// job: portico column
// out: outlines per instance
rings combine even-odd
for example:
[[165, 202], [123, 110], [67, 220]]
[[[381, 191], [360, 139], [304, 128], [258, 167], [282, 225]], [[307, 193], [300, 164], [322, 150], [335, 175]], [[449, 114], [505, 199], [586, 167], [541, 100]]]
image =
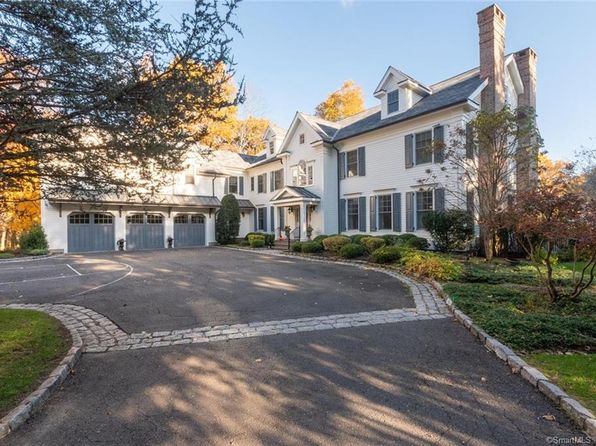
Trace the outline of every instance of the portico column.
[[300, 205], [300, 240], [305, 240], [307, 239], [306, 235], [307, 221], [306, 210], [306, 206], [304, 202], [303, 201]]

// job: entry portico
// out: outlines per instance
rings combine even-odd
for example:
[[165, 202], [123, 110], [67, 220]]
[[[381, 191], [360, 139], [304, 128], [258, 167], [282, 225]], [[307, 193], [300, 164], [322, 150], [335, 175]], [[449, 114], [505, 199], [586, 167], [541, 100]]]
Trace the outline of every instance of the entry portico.
[[285, 186], [271, 198], [270, 202], [274, 209], [273, 214], [276, 220], [272, 226], [279, 229], [278, 236], [282, 236], [286, 225], [292, 228], [290, 238], [294, 239], [307, 240], [307, 228], [312, 225], [312, 214], [320, 204], [321, 198], [317, 195], [303, 187], [293, 186]]

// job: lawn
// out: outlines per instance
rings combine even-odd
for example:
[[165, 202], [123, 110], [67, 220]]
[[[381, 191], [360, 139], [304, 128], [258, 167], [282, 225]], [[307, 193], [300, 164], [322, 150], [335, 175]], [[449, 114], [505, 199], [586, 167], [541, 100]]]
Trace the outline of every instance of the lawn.
[[30, 310], [0, 309], [0, 417], [4, 415], [17, 404], [24, 397], [41, 383], [62, 359], [70, 347], [71, 343], [70, 337], [59, 322], [53, 318], [43, 313]]
[[527, 355], [526, 359], [531, 364], [540, 369], [550, 378], [561, 386], [564, 390], [580, 399], [583, 404], [594, 413], [596, 413], [596, 355], [576, 354], [559, 354], [537, 353], [535, 354]]

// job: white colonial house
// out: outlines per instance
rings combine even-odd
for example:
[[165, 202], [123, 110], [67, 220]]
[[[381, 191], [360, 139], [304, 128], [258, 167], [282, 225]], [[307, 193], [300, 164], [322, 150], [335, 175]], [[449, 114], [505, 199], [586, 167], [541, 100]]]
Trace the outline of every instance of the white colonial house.
[[[275, 232], [277, 238], [284, 238], [283, 227], [290, 226], [294, 239], [306, 239], [308, 226], [312, 228], [312, 235], [369, 233], [376, 234], [411, 232], [426, 236], [421, 220], [425, 212], [453, 207], [466, 208], [473, 199], [456, 175], [446, 174], [444, 154], [433, 142], [442, 141], [447, 145], [455, 130], [463, 127], [478, 110], [495, 111], [508, 103], [513, 109], [519, 105], [536, 107], [536, 53], [530, 48], [505, 55], [505, 15], [495, 4], [478, 13], [480, 62], [478, 67], [431, 85], [426, 85], [392, 66], [384, 71], [374, 92], [378, 105], [338, 122], [332, 122], [297, 112], [287, 131], [272, 124], [265, 134], [266, 149], [256, 157], [225, 151], [214, 151], [207, 155], [201, 149], [190, 155], [184, 170], [175, 176], [170, 187], [148, 200], [109, 198], [92, 204], [61, 198], [48, 198], [42, 204], [42, 223], [47, 233], [51, 249], [70, 252], [115, 250], [119, 239], [126, 240], [126, 249], [165, 248], [171, 238], [173, 247], [215, 244], [215, 218], [224, 195], [231, 193], [238, 198], [242, 215], [240, 237], [251, 231]], [[421, 186], [420, 180], [428, 177], [434, 171], [434, 179]], [[459, 200], [446, 199], [446, 192]]]

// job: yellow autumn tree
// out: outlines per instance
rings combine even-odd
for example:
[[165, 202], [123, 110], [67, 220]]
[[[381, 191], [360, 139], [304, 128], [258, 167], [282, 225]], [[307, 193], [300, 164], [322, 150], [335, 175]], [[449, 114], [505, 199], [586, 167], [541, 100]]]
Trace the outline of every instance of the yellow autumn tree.
[[351, 80], [346, 80], [339, 89], [329, 94], [327, 98], [317, 106], [315, 111], [316, 115], [326, 120], [335, 122], [360, 112], [364, 110], [364, 99], [362, 89]]
[[572, 174], [574, 165], [570, 162], [559, 160], [553, 160], [546, 154], [544, 153], [539, 155], [538, 160], [538, 179], [540, 184], [545, 187], [553, 188], [558, 184], [564, 184], [561, 180], [562, 175], [566, 178], [565, 185], [575, 189], [579, 189], [583, 183], [584, 179], [580, 176]]
[[[263, 136], [269, 124], [267, 119], [249, 116], [245, 119], [238, 118], [238, 106], [228, 106], [216, 111], [212, 119], [196, 118], [197, 114], [192, 111], [188, 112], [188, 120], [182, 125], [193, 134], [197, 135], [199, 142], [215, 150], [229, 150], [243, 153], [252, 154], [259, 152], [264, 148]], [[224, 64], [219, 64], [210, 75], [213, 79], [213, 83], [219, 85], [221, 101], [231, 103], [238, 94], [238, 87]], [[189, 62], [187, 72], [187, 76], [204, 76], [205, 70], [198, 64]], [[197, 108], [202, 106], [198, 103]]]

